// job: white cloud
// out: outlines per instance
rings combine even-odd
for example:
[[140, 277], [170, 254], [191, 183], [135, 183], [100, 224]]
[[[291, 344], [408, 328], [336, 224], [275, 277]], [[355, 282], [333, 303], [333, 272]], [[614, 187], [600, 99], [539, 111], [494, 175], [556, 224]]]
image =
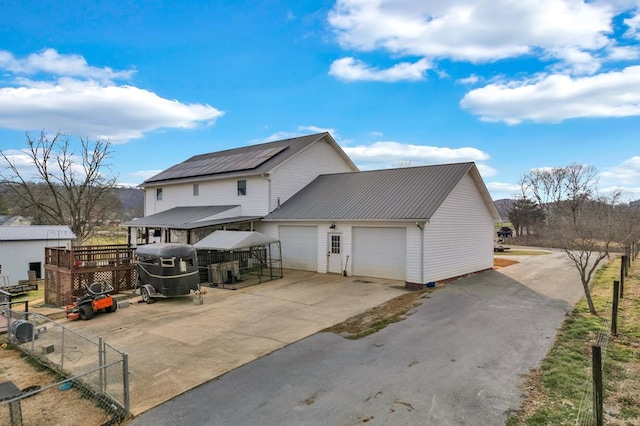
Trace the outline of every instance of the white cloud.
[[474, 74], [470, 75], [470, 76], [456, 80], [456, 83], [466, 85], [473, 85], [479, 82], [480, 78], [476, 75]]
[[311, 125], [305, 126], [298, 126], [295, 130], [291, 131], [280, 131], [276, 132], [269, 136], [263, 139], [259, 140], [252, 140], [251, 143], [260, 143], [269, 142], [286, 139], [309, 135], [309, 134], [322, 133], [326, 132], [330, 133], [333, 138], [337, 140], [339, 138], [338, 133], [335, 129], [331, 128], [327, 128]]
[[[12, 149], [1, 150], [7, 158], [16, 168], [22, 177], [26, 180], [30, 180], [38, 176], [29, 155], [25, 151]], [[5, 159], [0, 157], [0, 176], [10, 177], [14, 175], [5, 161]]]
[[510, 183], [500, 182], [486, 182], [486, 186], [494, 200], [505, 198], [513, 198], [518, 195], [519, 195], [521, 191], [519, 185]]
[[373, 130], [375, 131], [373, 131], [369, 132], [369, 135], [375, 137], [381, 137], [385, 135], [382, 132]]
[[480, 116], [484, 121], [501, 121], [511, 124], [516, 124], [523, 121], [544, 122], [560, 122], [567, 119], [586, 117], [624, 117], [640, 115], [640, 66], [632, 66], [619, 71], [613, 71], [592, 76], [575, 78], [568, 75], [546, 75], [533, 80], [488, 85], [468, 92], [460, 102], [461, 106]]
[[350, 57], [346, 57], [334, 61], [330, 67], [329, 74], [337, 78], [347, 81], [377, 81], [386, 82], [409, 81], [415, 81], [424, 79], [424, 74], [430, 67], [429, 62], [423, 58], [414, 63], [404, 62], [399, 63], [387, 69], [380, 69], [370, 67], [363, 62]]
[[142, 170], [135, 172], [129, 174], [133, 176], [143, 179], [141, 180], [145, 180], [163, 171], [162, 169], [157, 169], [155, 170]]
[[[482, 151], [471, 147], [453, 148], [403, 144], [391, 141], [381, 141], [370, 145], [348, 146], [342, 146], [343, 149], [356, 164], [364, 169], [390, 167], [410, 160], [412, 166], [471, 161], [481, 161], [489, 159], [489, 155]], [[490, 174], [492, 169], [486, 167], [485, 172]]]
[[115, 71], [108, 67], [100, 68], [89, 66], [85, 58], [78, 55], [68, 55], [60, 54], [54, 49], [46, 49], [38, 53], [31, 54], [25, 58], [19, 59], [14, 56], [11, 52], [0, 50], [0, 69], [4, 69], [15, 74], [23, 74], [30, 75], [38, 73], [44, 73], [58, 76], [79, 77], [104, 81], [110, 81], [116, 79], [127, 79], [132, 77], [136, 72], [135, 70]]
[[196, 104], [184, 104], [177, 101], [163, 98], [152, 92], [131, 86], [104, 85], [94, 81], [83, 81], [67, 78], [61, 78], [56, 83], [38, 82], [18, 87], [8, 87], [0, 88], [0, 126], [14, 130], [37, 129], [59, 129], [68, 134], [94, 138], [107, 138], [114, 142], [120, 142], [142, 137], [145, 132], [166, 128], [193, 128], [202, 123], [212, 123], [224, 113], [208, 105]]
[[[446, 58], [477, 63], [529, 55], [539, 50], [551, 58], [569, 62], [573, 61], [579, 53], [589, 56], [608, 45], [612, 19], [616, 11], [606, 2], [595, 3], [572, 0], [556, 0], [522, 1], [500, 0], [476, 2], [465, 0], [452, 0], [445, 2], [418, 2], [407, 0], [381, 0], [373, 1], [351, 0], [339, 0], [329, 15], [329, 20], [343, 48], [365, 51], [383, 50], [395, 55], [409, 55], [430, 58]], [[581, 64], [585, 58], [579, 58]]]
[[608, 184], [625, 186], [628, 185], [640, 185], [640, 156], [634, 156], [624, 161], [619, 165], [613, 167], [606, 171], [600, 173], [599, 176], [602, 181]]
[[182, 103], [176, 100], [165, 99], [150, 91], [129, 85], [117, 85], [113, 80], [132, 77], [135, 71], [115, 71], [108, 67], [100, 68], [90, 66], [82, 56], [59, 54], [55, 49], [47, 49], [20, 59], [6, 51], [0, 51], [0, 69], [6, 70], [13, 79], [13, 83], [0, 88], [0, 127], [17, 130], [36, 130], [45, 129], [82, 137], [106, 138], [115, 143], [141, 137], [147, 132], [167, 128], [193, 128], [202, 124], [211, 124], [224, 113], [208, 105]]

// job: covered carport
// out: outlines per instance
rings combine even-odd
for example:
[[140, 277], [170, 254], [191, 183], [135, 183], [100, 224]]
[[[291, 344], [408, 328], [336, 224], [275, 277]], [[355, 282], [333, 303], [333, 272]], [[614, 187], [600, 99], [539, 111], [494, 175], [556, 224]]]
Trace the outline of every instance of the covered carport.
[[243, 286], [283, 278], [281, 245], [278, 239], [253, 231], [229, 231], [217, 230], [193, 245], [197, 250], [201, 281], [208, 283], [212, 286], [219, 286], [223, 288], [228, 285], [233, 289]]

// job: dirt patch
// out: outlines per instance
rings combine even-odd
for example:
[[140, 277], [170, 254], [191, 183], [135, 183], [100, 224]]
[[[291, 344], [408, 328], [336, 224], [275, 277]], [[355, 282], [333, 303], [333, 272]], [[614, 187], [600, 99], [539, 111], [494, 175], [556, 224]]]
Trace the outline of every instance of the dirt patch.
[[494, 270], [509, 266], [515, 264], [520, 263], [514, 260], [501, 258], [494, 258], [494, 266], [493, 268]]
[[[343, 322], [323, 330], [323, 332], [334, 333], [338, 334], [348, 339], [358, 339], [380, 331], [388, 325], [396, 322], [401, 321], [411, 314], [411, 310], [420, 304], [421, 299], [428, 298], [430, 293], [436, 291], [444, 286], [453, 280], [438, 281], [435, 288], [429, 288], [404, 294], [378, 306], [362, 313], [354, 316]], [[509, 259], [496, 258], [493, 259], [493, 269], [503, 268], [518, 263], [517, 261]]]
[[[341, 323], [321, 331], [323, 332], [330, 332], [338, 334], [349, 339], [359, 339], [379, 331], [390, 324], [401, 321], [410, 315], [410, 311], [421, 303], [421, 299], [428, 298], [431, 292], [436, 291], [452, 281], [456, 281], [459, 277], [454, 279], [439, 281], [434, 288], [426, 288], [418, 291], [410, 292], [390, 300], [385, 303], [354, 316]], [[494, 258], [494, 269], [496, 269], [520, 263], [511, 259]]]
[[[56, 386], [29, 397], [21, 400], [21, 406], [23, 425], [78, 424], [102, 424], [110, 420], [110, 416], [104, 411], [95, 405], [94, 401], [84, 398], [82, 393], [79, 389], [73, 388], [63, 391]], [[21, 352], [3, 344], [0, 350], [0, 382], [12, 381], [21, 391], [33, 386], [43, 387], [57, 382], [57, 376], [48, 369], [32, 365]], [[10, 424], [8, 405], [0, 407], [0, 424]]]
[[382, 305], [377, 306], [362, 313], [354, 316], [341, 323], [321, 331], [324, 332], [333, 332], [349, 339], [358, 339], [374, 333], [384, 328], [388, 325], [402, 320], [408, 315], [410, 310], [418, 305], [421, 299], [426, 297], [438, 287], [433, 288], [428, 288], [418, 291], [410, 292], [390, 300]]

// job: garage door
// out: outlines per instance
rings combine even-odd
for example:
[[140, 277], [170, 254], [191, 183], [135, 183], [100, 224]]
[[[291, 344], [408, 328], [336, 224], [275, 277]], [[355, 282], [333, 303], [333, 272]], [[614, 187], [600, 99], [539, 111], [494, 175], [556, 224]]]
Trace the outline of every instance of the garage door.
[[353, 227], [353, 265], [354, 275], [404, 280], [406, 276], [406, 228], [377, 228]]
[[287, 268], [313, 271], [317, 271], [317, 227], [305, 226], [280, 226], [279, 231], [282, 251], [283, 267]]

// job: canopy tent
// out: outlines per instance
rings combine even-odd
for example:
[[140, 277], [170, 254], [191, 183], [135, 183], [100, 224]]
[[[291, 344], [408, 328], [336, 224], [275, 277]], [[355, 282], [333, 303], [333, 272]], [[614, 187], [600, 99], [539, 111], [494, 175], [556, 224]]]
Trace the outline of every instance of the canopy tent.
[[282, 278], [281, 246], [278, 239], [253, 231], [231, 231], [217, 230], [193, 245], [197, 249], [199, 262], [201, 270], [201, 282], [208, 282], [213, 286], [221, 285], [224, 289], [226, 284], [231, 284], [231, 288], [235, 290], [239, 286], [249, 285], [275, 279]]
[[217, 230], [193, 245], [197, 249], [203, 249], [229, 251], [260, 246], [266, 246], [273, 243], [279, 243], [278, 239], [253, 231], [229, 231]]

